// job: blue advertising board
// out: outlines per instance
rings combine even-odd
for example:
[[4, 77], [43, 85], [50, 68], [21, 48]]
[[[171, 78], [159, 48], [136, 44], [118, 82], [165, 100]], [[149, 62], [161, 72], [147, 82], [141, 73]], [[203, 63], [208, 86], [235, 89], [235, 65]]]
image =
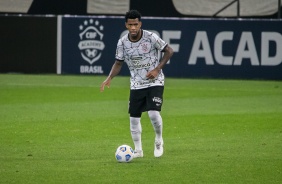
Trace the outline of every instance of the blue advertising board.
[[[144, 17], [142, 20], [142, 28], [156, 33], [164, 40], [170, 44], [174, 51], [174, 55], [164, 69], [165, 75], [169, 77], [202, 78], [256, 79], [282, 80], [282, 20], [228, 19], [198, 19], [176, 18], [150, 18]], [[89, 16], [87, 17], [70, 17], [59, 17], [58, 34], [58, 68], [57, 72], [63, 74], [79, 74], [108, 75], [115, 60], [115, 51], [118, 39], [126, 33], [124, 17]], [[129, 75], [126, 63], [119, 75]]]

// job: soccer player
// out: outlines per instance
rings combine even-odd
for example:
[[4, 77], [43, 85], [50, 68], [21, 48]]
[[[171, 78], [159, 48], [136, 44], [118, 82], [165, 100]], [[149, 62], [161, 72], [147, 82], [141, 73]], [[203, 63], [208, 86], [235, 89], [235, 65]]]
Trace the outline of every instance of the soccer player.
[[[163, 122], [160, 113], [163, 102], [164, 80], [164, 76], [162, 69], [172, 56], [173, 52], [172, 48], [164, 41], [154, 33], [141, 29], [142, 24], [141, 19], [141, 14], [136, 10], [131, 10], [125, 14], [125, 26], [129, 32], [124, 36], [118, 40], [115, 58], [116, 59], [108, 76], [105, 81], [103, 81], [100, 87], [100, 92], [104, 91], [104, 86], [110, 87], [111, 80], [119, 73], [124, 62], [126, 62], [130, 71], [131, 76], [130, 81], [129, 113], [130, 115], [130, 129], [135, 148], [134, 153], [135, 151], [134, 158], [143, 157], [142, 143], [141, 138], [142, 127], [141, 126], [141, 113], [147, 111], [155, 132], [155, 141], [154, 156], [159, 157], [163, 155], [163, 144], [164, 144], [162, 135], [163, 127]], [[159, 61], [158, 50], [164, 53]]]

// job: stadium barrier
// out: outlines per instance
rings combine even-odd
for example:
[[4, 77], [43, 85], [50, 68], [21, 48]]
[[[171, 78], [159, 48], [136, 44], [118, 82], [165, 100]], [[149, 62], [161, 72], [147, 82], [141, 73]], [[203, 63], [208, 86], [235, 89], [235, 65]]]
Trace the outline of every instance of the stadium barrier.
[[[142, 29], [153, 31], [170, 44], [174, 51], [174, 55], [167, 65], [164, 69], [165, 75], [171, 77], [206, 78], [262, 79], [282, 79], [282, 20], [233, 19], [200, 19], [178, 18], [150, 18], [146, 17], [142, 19], [143, 25]], [[68, 17], [58, 17], [58, 47], [57, 74], [85, 74], [108, 75], [115, 58], [115, 51], [117, 42], [120, 37], [126, 33], [123, 17], [108, 17], [102, 16], [80, 17], [66, 16]], [[120, 75], [129, 75], [127, 67], [123, 67]]]
[[56, 73], [56, 60], [57, 20], [57, 16], [37, 16], [15, 15], [0, 15], [0, 73]]
[[[186, 18], [156, 18], [143, 17], [143, 29], [152, 30], [172, 46], [175, 52], [171, 60], [164, 69], [165, 75], [171, 77], [200, 78], [252, 79], [282, 80], [282, 20], [264, 19], [208, 19]], [[89, 16], [14, 16], [0, 16], [0, 73], [12, 72], [23, 73], [48, 73], [94, 75], [107, 75], [114, 61], [116, 45], [119, 37], [126, 33], [123, 17]], [[121, 70], [121, 75], [130, 75], [125, 65]]]

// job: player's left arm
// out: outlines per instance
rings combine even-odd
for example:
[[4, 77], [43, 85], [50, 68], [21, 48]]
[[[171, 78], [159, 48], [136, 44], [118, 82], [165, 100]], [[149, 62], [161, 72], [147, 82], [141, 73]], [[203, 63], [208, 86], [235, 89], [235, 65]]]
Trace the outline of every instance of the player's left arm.
[[156, 78], [161, 70], [170, 59], [172, 57], [173, 53], [173, 49], [168, 45], [166, 45], [164, 49], [161, 51], [165, 53], [164, 54], [160, 61], [158, 66], [154, 69], [147, 73], [146, 77], [149, 79], [153, 79]]

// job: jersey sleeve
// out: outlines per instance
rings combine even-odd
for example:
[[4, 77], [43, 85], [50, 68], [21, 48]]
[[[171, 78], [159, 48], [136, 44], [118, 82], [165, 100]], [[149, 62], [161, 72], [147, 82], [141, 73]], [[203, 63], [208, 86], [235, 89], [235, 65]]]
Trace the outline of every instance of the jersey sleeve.
[[167, 45], [167, 43], [154, 33], [152, 35], [153, 42], [154, 40], [154, 45], [157, 50], [162, 51]]
[[118, 41], [116, 50], [115, 59], [120, 61], [124, 61], [125, 57], [124, 59], [124, 50], [123, 52], [124, 49], [123, 44], [120, 38], [119, 41]]

